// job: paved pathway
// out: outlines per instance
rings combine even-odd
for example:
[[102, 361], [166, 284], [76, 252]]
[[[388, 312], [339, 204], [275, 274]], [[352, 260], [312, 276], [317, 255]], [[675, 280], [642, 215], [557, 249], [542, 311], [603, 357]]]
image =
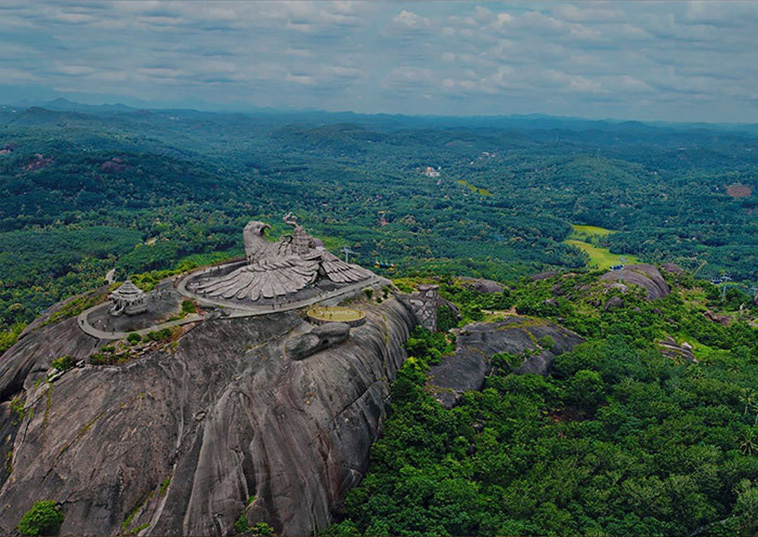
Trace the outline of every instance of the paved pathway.
[[[367, 287], [371, 287], [382, 282], [383, 278], [375, 277], [336, 290], [331, 292], [323, 293], [301, 301], [291, 303], [241, 308], [232, 308], [223, 303], [204, 299], [188, 293], [184, 287], [187, 278], [182, 279], [179, 284], [178, 289], [181, 294], [191, 297], [201, 303], [210, 303], [214, 305], [225, 307], [227, 314], [216, 318], [221, 320], [226, 319], [258, 316], [300, 309], [317, 303], [331, 300]], [[191, 314], [184, 318], [155, 325], [144, 329], [125, 332], [115, 331], [111, 332], [98, 329], [91, 325], [87, 320], [91, 312], [100, 308], [106, 308], [110, 305], [106, 303], [95, 306], [86, 310], [78, 315], [77, 322], [80, 329], [92, 337], [103, 340], [117, 340], [126, 338], [130, 333], [135, 332], [142, 335], [165, 328], [185, 325], [191, 323], [205, 320], [206, 315], [196, 314]]]
[[143, 329], [126, 332], [114, 331], [105, 331], [95, 328], [86, 320], [90, 313], [99, 308], [106, 308], [111, 305], [106, 303], [91, 308], [79, 314], [77, 318], [78, 325], [80, 329], [89, 335], [101, 340], [113, 340], [124, 339], [131, 333], [136, 333], [142, 335], [165, 328], [169, 328], [175, 326], [179, 326], [204, 320], [204, 315], [196, 314], [191, 314], [181, 319], [166, 322]]

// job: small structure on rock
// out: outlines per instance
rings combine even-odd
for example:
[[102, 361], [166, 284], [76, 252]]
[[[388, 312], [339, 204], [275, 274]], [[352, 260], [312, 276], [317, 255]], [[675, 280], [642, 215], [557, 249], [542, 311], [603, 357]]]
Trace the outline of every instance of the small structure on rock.
[[148, 303], [146, 294], [128, 279], [118, 288], [108, 296], [112, 303], [109, 309], [109, 313], [114, 316], [118, 316], [123, 313], [127, 315], [134, 315], [146, 312], [148, 309]]
[[365, 321], [365, 315], [362, 311], [346, 307], [329, 307], [321, 305], [307, 310], [307, 319], [313, 324], [320, 325], [337, 322], [346, 324], [353, 327], [362, 325]]

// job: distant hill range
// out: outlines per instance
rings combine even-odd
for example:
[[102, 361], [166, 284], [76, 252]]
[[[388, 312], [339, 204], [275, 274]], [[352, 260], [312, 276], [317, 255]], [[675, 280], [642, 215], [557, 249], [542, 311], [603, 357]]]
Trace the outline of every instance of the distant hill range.
[[91, 105], [73, 102], [63, 98], [58, 98], [54, 100], [45, 102], [33, 102], [26, 100], [19, 101], [13, 105], [19, 108], [28, 108], [37, 107], [49, 110], [56, 111], [74, 112], [100, 114], [105, 113], [122, 113], [135, 112], [137, 108], [130, 107], [120, 103], [113, 104]]
[[375, 127], [396, 128], [407, 128], [415, 126], [436, 127], [505, 128], [535, 130], [550, 130], [561, 129], [585, 131], [584, 130], [654, 132], [662, 129], [742, 132], [758, 135], [758, 124], [689, 122], [679, 123], [659, 121], [644, 121], [609, 119], [601, 120], [540, 114], [520, 114], [504, 116], [410, 116], [394, 114], [363, 114], [352, 112], [334, 112], [310, 109], [296, 110], [284, 110], [252, 107], [246, 110], [232, 111], [208, 111], [188, 109], [133, 107], [121, 103], [93, 105], [78, 103], [61, 97], [51, 101], [30, 101], [25, 99], [2, 107], [19, 109], [38, 108], [60, 112], [73, 112], [100, 115], [124, 114], [145, 111], [160, 113], [172, 113], [178, 116], [194, 116], [245, 115], [278, 117], [300, 122], [351, 122], [369, 124]]

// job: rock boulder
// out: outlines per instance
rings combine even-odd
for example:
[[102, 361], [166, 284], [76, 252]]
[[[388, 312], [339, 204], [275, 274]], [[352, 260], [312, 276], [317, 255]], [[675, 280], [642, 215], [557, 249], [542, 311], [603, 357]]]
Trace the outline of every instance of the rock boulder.
[[612, 297], [608, 300], [607, 300], [603, 308], [605, 312], [606, 311], [619, 308], [625, 308], [625, 302], [619, 297]]
[[455, 405], [465, 391], [482, 389], [486, 375], [491, 371], [490, 359], [494, 354], [503, 353], [520, 355], [527, 351], [536, 351], [516, 369], [516, 373], [533, 373], [545, 375], [555, 356], [570, 350], [583, 341], [581, 337], [564, 328], [549, 322], [521, 317], [511, 317], [502, 321], [491, 323], [482, 322], [470, 324], [458, 332], [457, 347], [454, 356], [443, 357], [439, 364], [431, 368], [429, 381], [436, 398], [447, 409]]
[[344, 341], [349, 337], [350, 331], [349, 325], [345, 323], [335, 322], [316, 327], [309, 332], [292, 337], [287, 343], [285, 347], [287, 352], [292, 359], [297, 360], [301, 360]]
[[672, 274], [679, 275], [683, 273], [685, 271], [681, 267], [673, 263], [665, 263], [661, 265], [661, 267], [664, 271]]
[[485, 294], [501, 293], [504, 289], [503, 285], [493, 280], [477, 278], [464, 278], [466, 277], [460, 279], [468, 286], [480, 293]]
[[655, 266], [647, 264], [636, 264], [627, 266], [620, 270], [607, 272], [600, 277], [602, 281], [637, 285], [645, 289], [648, 300], [655, 300], [661, 298], [670, 294], [670, 288], [659, 271]]
[[657, 343], [662, 354], [667, 357], [676, 360], [681, 360], [693, 362], [697, 362], [694, 356], [693, 347], [687, 342], [683, 342], [682, 344], [678, 344], [670, 335]]

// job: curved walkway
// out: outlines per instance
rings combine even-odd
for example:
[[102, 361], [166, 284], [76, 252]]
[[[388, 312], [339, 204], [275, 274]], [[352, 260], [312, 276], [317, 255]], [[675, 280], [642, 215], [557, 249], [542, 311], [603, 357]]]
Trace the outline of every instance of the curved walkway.
[[215, 301], [202, 298], [188, 292], [185, 288], [187, 277], [182, 278], [177, 288], [180, 294], [197, 300], [201, 305], [204, 303], [225, 308], [224, 313], [217, 317], [208, 318], [207, 314], [192, 314], [182, 319], [162, 323], [143, 329], [126, 332], [115, 331], [111, 332], [98, 329], [92, 326], [88, 321], [89, 314], [99, 308], [109, 307], [108, 303], [95, 306], [84, 311], [77, 316], [77, 323], [80, 329], [90, 336], [103, 340], [117, 340], [126, 338], [130, 333], [135, 333], [142, 335], [165, 328], [183, 325], [206, 320], [227, 319], [258, 316], [300, 309], [324, 301], [341, 297], [367, 287], [371, 287], [382, 282], [383, 278], [375, 276], [366, 280], [333, 291], [320, 294], [298, 302], [241, 308], [234, 308], [219, 301]]
[[95, 328], [86, 320], [90, 313], [100, 308], [105, 308], [110, 307], [108, 303], [95, 306], [84, 311], [77, 316], [77, 323], [80, 329], [87, 334], [98, 339], [107, 340], [116, 340], [126, 338], [128, 334], [135, 333], [142, 335], [165, 328], [183, 325], [204, 320], [205, 316], [198, 314], [193, 314], [181, 319], [166, 322], [146, 328], [127, 332], [113, 331], [105, 331]]

